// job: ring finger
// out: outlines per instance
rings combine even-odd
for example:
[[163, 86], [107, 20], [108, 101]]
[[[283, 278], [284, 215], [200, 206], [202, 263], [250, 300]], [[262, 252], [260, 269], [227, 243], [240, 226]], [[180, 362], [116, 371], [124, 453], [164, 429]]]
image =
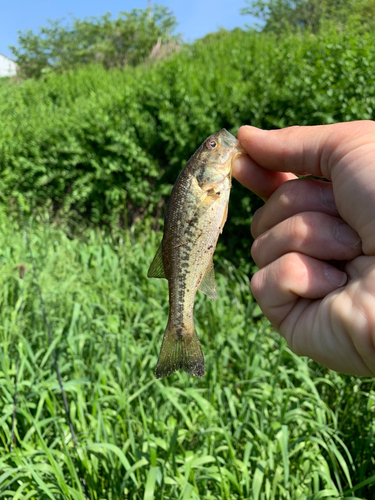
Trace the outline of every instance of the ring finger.
[[342, 260], [349, 261], [362, 254], [360, 237], [352, 228], [341, 219], [319, 212], [303, 212], [284, 220], [259, 236], [254, 242], [252, 248], [252, 256], [258, 267], [262, 268], [284, 255], [291, 252], [297, 252], [321, 260]]

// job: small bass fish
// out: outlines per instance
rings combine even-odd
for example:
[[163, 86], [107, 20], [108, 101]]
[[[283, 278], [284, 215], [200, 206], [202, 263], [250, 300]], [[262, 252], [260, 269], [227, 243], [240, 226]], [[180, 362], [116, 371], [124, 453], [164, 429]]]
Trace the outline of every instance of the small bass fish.
[[167, 278], [169, 286], [169, 316], [155, 373], [157, 378], [168, 376], [180, 369], [193, 376], [203, 377], [205, 370], [204, 359], [197, 333], [194, 326], [193, 315], [194, 299], [198, 289], [213, 300], [217, 299], [216, 285], [214, 276], [213, 255], [219, 235], [222, 231], [227, 218], [231, 181], [231, 171], [234, 158], [245, 153], [238, 141], [226, 129], [208, 137], [190, 159], [181, 172], [173, 188], [166, 213], [163, 239], [146, 276], [150, 278]]

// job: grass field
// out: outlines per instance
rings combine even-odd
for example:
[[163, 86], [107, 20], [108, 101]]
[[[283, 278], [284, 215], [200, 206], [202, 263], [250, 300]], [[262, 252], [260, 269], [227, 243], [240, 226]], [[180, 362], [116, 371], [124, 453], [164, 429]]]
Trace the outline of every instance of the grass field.
[[[219, 300], [213, 303], [199, 292], [196, 299], [195, 318], [206, 361], [207, 372], [203, 379], [190, 378], [183, 372], [159, 381], [154, 379], [154, 370], [167, 318], [167, 283], [163, 280], [146, 280], [146, 273], [160, 237], [152, 233], [136, 236], [130, 232], [123, 233], [115, 240], [93, 231], [79, 238], [69, 238], [60, 230], [42, 221], [29, 221], [30, 240], [39, 274], [39, 280], [54, 341], [50, 347], [23, 229], [0, 212], [0, 396], [0, 497], [8, 499], [136, 500], [169, 499], [245, 499], [260, 500], [283, 499], [357, 498], [369, 500], [375, 497], [374, 430], [375, 391], [373, 380], [338, 375], [292, 353], [260, 314], [250, 295], [248, 278], [224, 261], [216, 264]], [[77, 450], [73, 445], [53, 362], [53, 347], [56, 351], [77, 441]], [[24, 278], [20, 279], [17, 265], [26, 265]]]

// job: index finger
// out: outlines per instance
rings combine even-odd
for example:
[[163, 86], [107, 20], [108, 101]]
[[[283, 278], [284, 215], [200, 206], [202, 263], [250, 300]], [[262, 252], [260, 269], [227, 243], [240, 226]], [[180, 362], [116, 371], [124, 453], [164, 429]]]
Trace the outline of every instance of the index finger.
[[263, 200], [268, 200], [275, 190], [276, 191], [284, 182], [297, 178], [294, 174], [283, 172], [279, 172], [271, 171], [261, 167], [248, 156], [242, 156], [234, 160], [232, 172], [233, 177], [237, 179], [240, 183], [253, 192]]

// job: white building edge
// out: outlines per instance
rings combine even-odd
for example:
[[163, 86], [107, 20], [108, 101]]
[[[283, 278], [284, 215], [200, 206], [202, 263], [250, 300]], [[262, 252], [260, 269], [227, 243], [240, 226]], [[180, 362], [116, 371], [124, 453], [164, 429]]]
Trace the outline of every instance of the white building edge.
[[6, 56], [0, 53], [0, 77], [8, 77], [15, 76], [17, 72], [17, 64]]

